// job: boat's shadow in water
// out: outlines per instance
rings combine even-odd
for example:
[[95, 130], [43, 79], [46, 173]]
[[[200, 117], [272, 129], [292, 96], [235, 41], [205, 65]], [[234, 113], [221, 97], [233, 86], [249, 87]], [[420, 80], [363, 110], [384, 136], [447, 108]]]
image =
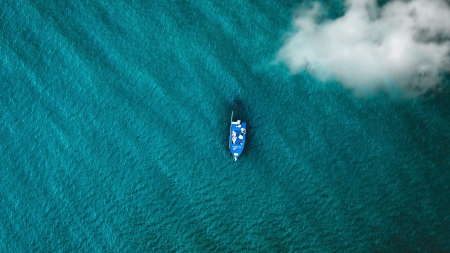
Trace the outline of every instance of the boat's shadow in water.
[[244, 104], [242, 100], [238, 99], [234, 99], [230, 104], [229, 106], [231, 110], [236, 111], [243, 110], [244, 108]]

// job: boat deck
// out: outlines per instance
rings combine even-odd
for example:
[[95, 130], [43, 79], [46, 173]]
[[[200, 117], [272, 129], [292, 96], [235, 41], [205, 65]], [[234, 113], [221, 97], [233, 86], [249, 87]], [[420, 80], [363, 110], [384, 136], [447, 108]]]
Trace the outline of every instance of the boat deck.
[[[238, 126], [237, 122], [232, 122], [230, 129], [230, 150], [232, 154], [235, 159], [240, 156], [243, 150], [245, 145], [246, 133], [246, 122], [241, 122], [240, 126], [239, 124]], [[235, 133], [235, 140], [233, 137], [233, 130]]]

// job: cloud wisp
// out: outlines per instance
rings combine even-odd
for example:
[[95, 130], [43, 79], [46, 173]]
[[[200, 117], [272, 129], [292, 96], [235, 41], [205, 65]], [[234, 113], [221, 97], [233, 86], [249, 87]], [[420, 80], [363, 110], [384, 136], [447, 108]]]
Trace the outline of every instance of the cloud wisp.
[[439, 86], [441, 73], [450, 71], [450, 4], [444, 0], [417, 0], [403, 1], [397, 0], [389, 2], [381, 7], [377, 5], [376, 0], [346, 0], [347, 12], [342, 16], [333, 20], [323, 19], [324, 8], [317, 2], [310, 8], [301, 8], [293, 22], [293, 31], [288, 37], [284, 45], [277, 54], [277, 60], [286, 64], [292, 73], [307, 71], [323, 82], [334, 80], [341, 82], [344, 86], [350, 88], [360, 95], [370, 94], [382, 90], [392, 93], [400, 93], [404, 96], [411, 97], [419, 95], [431, 89], [435, 89]]

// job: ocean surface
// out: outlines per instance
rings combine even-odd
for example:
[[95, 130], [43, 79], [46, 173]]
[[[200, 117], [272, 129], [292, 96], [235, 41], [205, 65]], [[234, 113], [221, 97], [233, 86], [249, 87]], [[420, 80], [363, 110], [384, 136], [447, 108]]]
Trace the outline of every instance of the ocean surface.
[[[239, 0], [107, 1], [1, 0], [0, 5], [0, 252], [416, 252], [450, 252], [450, 93], [448, 88], [438, 93], [407, 99], [395, 98], [382, 93], [360, 98], [336, 82], [321, 83], [306, 72], [291, 76], [286, 66], [276, 62], [276, 55], [291, 27], [292, 17], [300, 1]], [[235, 163], [228, 149], [229, 124], [232, 109], [235, 117], [248, 122], [248, 140], [243, 155]], [[331, 15], [342, 15], [343, 1], [327, 1]]]

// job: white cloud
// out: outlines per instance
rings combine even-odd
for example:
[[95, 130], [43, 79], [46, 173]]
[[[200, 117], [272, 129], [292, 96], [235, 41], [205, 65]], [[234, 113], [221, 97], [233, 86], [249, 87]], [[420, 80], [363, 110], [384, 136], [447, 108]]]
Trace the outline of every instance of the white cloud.
[[416, 96], [439, 85], [440, 73], [450, 71], [450, 5], [444, 0], [420, 0], [402, 1], [398, 0], [389, 2], [381, 7], [377, 6], [376, 0], [346, 0], [347, 10], [343, 16], [334, 20], [319, 20], [324, 10], [319, 3], [315, 3], [312, 8], [304, 8], [299, 11], [293, 22], [294, 30], [278, 53], [277, 59], [287, 65], [293, 74], [304, 70], [308, 71], [322, 81], [335, 80], [352, 89], [358, 94], [373, 93], [381, 89], [390, 92], [400, 92], [406, 96]]

